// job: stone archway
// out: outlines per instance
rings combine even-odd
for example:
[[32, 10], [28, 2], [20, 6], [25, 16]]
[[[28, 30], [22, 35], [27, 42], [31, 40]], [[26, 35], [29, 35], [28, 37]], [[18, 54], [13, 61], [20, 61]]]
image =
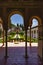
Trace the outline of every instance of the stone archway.
[[[42, 57], [42, 37], [41, 39], [42, 35], [41, 36], [42, 32], [41, 34], [42, 30], [42, 21], [40, 17], [36, 16], [32, 16], [29, 21], [30, 25], [30, 40], [31, 38], [31, 31], [32, 19], [34, 19], [34, 18], [38, 20], [38, 55], [41, 59]], [[31, 40], [30, 41], [31, 43]]]
[[[23, 21], [19, 21], [22, 22], [23, 22], [23, 26], [24, 24], [24, 17], [23, 13], [18, 10], [14, 10], [10, 12], [8, 16], [8, 23], [12, 23], [10, 18], [14, 15], [18, 14], [18, 15], [22, 17]], [[9, 24], [8, 24], [8, 25], [12, 26]], [[15, 25], [15, 22], [14, 23]], [[18, 24], [18, 23], [17, 22], [17, 24]]]
[[[10, 23], [10, 17], [15, 14], [18, 14], [22, 16], [24, 20], [24, 16], [23, 12], [21, 12], [18, 10], [14, 10], [9, 13], [7, 19], [8, 17], [8, 24], [9, 22], [8, 26], [11, 26], [9, 25]], [[26, 43], [27, 45], [26, 36], [27, 34], [25, 34], [25, 58], [29, 57], [27, 55], [27, 46]], [[24, 22], [26, 21], [23, 21], [24, 26], [25, 26]]]
[[[17, 14], [22, 17], [23, 21], [22, 20], [24, 26], [24, 17], [23, 13], [18, 10], [14, 10], [10, 12], [8, 16], [8, 26], [12, 26], [10, 25], [11, 21], [10, 17], [12, 17], [12, 16]], [[18, 23], [17, 22], [17, 24], [18, 24]]]

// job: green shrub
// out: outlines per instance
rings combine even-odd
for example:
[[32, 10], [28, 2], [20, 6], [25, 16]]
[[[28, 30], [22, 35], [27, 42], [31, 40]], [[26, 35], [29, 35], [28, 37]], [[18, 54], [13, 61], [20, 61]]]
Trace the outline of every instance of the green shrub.
[[14, 36], [16, 33], [17, 32], [10, 32], [10, 35]]
[[[31, 38], [31, 42], [39, 42], [37, 41], [39, 40], [35, 38]], [[28, 37], [27, 36], [27, 41], [29, 41], [30, 43], [30, 38]]]
[[3, 39], [0, 39], [0, 43], [3, 43]]

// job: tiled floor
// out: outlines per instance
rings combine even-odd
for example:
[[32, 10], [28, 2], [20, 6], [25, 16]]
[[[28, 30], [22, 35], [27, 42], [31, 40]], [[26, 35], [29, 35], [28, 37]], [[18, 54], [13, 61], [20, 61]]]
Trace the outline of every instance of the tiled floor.
[[[36, 50], [39, 48], [35, 47], [31, 47], [30, 49], [29, 45], [27, 49], [28, 53], [28, 59], [25, 59], [25, 47], [23, 47], [17, 46], [19, 47], [12, 46], [14, 47], [9, 46], [8, 49], [8, 58], [6, 59], [4, 58], [5, 54], [5, 47], [0, 47], [0, 65], [42, 65], [40, 60], [39, 59], [37, 55], [38, 51]], [[17, 44], [16, 43], [16, 45], [17, 45]]]

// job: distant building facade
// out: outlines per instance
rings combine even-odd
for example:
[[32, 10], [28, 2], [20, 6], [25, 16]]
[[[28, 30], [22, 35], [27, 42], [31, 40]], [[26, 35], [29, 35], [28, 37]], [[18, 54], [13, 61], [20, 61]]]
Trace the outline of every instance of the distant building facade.
[[[31, 28], [31, 38], [38, 38], [38, 26], [36, 26], [34, 27]], [[27, 31], [27, 36], [29, 36], [30, 38], [30, 30]]]

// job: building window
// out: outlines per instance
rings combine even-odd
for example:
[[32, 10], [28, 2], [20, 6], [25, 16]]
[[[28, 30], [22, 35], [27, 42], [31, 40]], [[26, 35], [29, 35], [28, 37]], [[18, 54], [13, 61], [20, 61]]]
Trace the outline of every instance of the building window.
[[36, 34], [36, 30], [34, 30], [34, 34]]
[[31, 31], [32, 39], [33, 37], [33, 31]]
[[37, 29], [37, 33], [38, 35], [38, 31]]
[[34, 30], [34, 38], [36, 38], [36, 30]]

